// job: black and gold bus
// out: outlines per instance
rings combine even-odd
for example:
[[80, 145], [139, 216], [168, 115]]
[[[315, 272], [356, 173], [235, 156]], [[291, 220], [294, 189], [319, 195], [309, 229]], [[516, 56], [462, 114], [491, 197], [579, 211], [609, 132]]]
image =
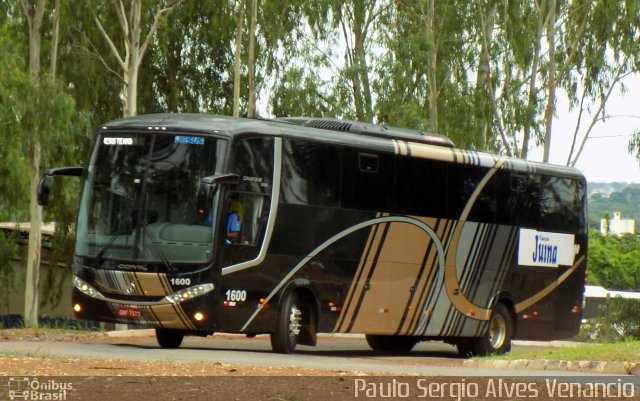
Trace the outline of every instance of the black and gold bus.
[[87, 166], [50, 169], [42, 176], [38, 200], [45, 205], [54, 175], [78, 175], [83, 183], [78, 215], [72, 302], [76, 318], [155, 327], [160, 347], [179, 347], [185, 335], [207, 335], [217, 332], [270, 335], [274, 352], [292, 353], [297, 344], [316, 345], [316, 333], [362, 333], [373, 350], [405, 352], [422, 340], [440, 340], [455, 344], [463, 355], [508, 352], [513, 338], [545, 340], [571, 337], [579, 331], [587, 255], [586, 182], [576, 169], [456, 149], [448, 138], [422, 132], [335, 119], [293, 118], [260, 120], [185, 114], [160, 114], [127, 118], [108, 123], [97, 132]]

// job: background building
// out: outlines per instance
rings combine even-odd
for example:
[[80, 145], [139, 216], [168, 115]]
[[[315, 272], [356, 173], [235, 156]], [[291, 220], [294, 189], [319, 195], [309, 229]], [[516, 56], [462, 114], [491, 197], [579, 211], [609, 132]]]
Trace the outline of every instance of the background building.
[[622, 219], [621, 212], [614, 212], [613, 219], [601, 219], [600, 224], [600, 230], [603, 235], [615, 235], [619, 236], [623, 234], [635, 234], [636, 228], [636, 221], [633, 219]]

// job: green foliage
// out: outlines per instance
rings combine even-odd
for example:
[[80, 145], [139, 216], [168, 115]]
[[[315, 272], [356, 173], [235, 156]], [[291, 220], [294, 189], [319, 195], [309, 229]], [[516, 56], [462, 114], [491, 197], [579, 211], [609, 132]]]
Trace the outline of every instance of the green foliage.
[[611, 332], [619, 339], [630, 339], [628, 338], [640, 339], [640, 300], [630, 299], [615, 298], [611, 300], [610, 309], [610, 321], [613, 326]]
[[[42, 167], [78, 165], [85, 156], [82, 152], [88, 141], [89, 114], [76, 112], [74, 99], [66, 93], [60, 82], [45, 75], [39, 82], [33, 82], [26, 70], [26, 62], [22, 56], [23, 43], [10, 34], [13, 26], [5, 25], [0, 28], [0, 51], [7, 56], [0, 58], [0, 73], [4, 78], [0, 83], [0, 140], [3, 144], [0, 148], [0, 160], [4, 160], [0, 167], [0, 221], [29, 221], [29, 199], [30, 177], [36, 166], [31, 162], [36, 143], [40, 144], [42, 151]], [[51, 207], [46, 209], [45, 221], [57, 221], [56, 227], [54, 259], [71, 261], [72, 254], [70, 250], [72, 227], [77, 201], [78, 185], [65, 187], [55, 186], [52, 196]], [[44, 289], [43, 301], [50, 302], [60, 298], [60, 278], [54, 281], [50, 279]], [[16, 254], [15, 239], [3, 239], [1, 249]], [[13, 263], [2, 263], [4, 276], [11, 274]], [[59, 271], [64, 275], [68, 275], [69, 271]], [[6, 245], [13, 240], [13, 247]]]
[[604, 304], [599, 306], [598, 311], [598, 316], [584, 321], [581, 327], [580, 333], [573, 340], [589, 342], [630, 341], [640, 339], [640, 300], [636, 299], [627, 299], [619, 297], [614, 297], [609, 300], [609, 305]]
[[233, 67], [233, 56], [229, 45], [233, 40], [235, 25], [232, 7], [230, 1], [216, 0], [203, 2], [195, 1], [187, 1], [175, 9], [161, 24], [156, 36], [157, 40], [153, 41], [140, 74], [138, 109], [140, 113], [167, 112], [208, 112], [231, 115], [233, 90], [229, 74]]
[[524, 359], [532, 360], [535, 359], [569, 361], [605, 361], [636, 362], [640, 361], [640, 341], [626, 341], [616, 343], [604, 344], [600, 343], [594, 344], [581, 344], [574, 347], [557, 347], [553, 348], [541, 347], [519, 349], [514, 350], [510, 353], [505, 355], [486, 357], [486, 359], [507, 359], [511, 360]]
[[341, 110], [337, 110], [338, 99], [334, 96], [328, 96], [323, 93], [327, 83], [321, 82], [315, 75], [305, 75], [303, 69], [293, 67], [284, 73], [278, 85], [274, 90], [271, 102], [272, 112], [280, 117], [295, 116], [324, 117], [331, 117], [342, 114]]
[[591, 230], [589, 234], [589, 245], [588, 276], [590, 284], [599, 285], [609, 290], [640, 291], [640, 237], [635, 235], [611, 236], [604, 237], [597, 230]]
[[0, 294], [4, 294], [0, 299], [0, 305], [10, 305], [10, 292], [12, 284], [14, 283], [15, 277], [13, 258], [15, 257], [17, 250], [16, 239], [8, 235], [4, 232], [0, 231]]

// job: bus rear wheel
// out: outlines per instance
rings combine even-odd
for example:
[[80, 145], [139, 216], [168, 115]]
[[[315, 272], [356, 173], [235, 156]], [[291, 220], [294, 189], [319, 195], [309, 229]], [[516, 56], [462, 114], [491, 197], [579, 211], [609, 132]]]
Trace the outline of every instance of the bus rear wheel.
[[487, 331], [483, 337], [473, 339], [471, 343], [472, 353], [474, 355], [482, 356], [492, 354], [505, 354], [511, 350], [511, 341], [513, 334], [513, 324], [511, 315], [505, 304], [499, 303], [495, 307], [492, 312]]
[[410, 336], [386, 335], [372, 335], [366, 334], [366, 339], [368, 344], [373, 350], [378, 351], [389, 352], [406, 353], [410, 352], [419, 341], [418, 338]]
[[298, 343], [302, 325], [302, 311], [299, 299], [295, 293], [291, 293], [286, 297], [279, 314], [276, 326], [275, 332], [271, 333], [270, 338], [273, 351], [278, 353], [289, 354], [293, 353]]
[[156, 335], [156, 339], [161, 348], [166, 348], [171, 349], [180, 347], [184, 337], [184, 333], [182, 330], [161, 328], [155, 328]]

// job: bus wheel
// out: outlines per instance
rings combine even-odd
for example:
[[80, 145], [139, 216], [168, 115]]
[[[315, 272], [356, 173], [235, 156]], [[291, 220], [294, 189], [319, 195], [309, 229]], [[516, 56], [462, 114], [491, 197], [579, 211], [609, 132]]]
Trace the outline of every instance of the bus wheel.
[[285, 300], [280, 311], [276, 325], [275, 332], [271, 333], [270, 338], [273, 351], [280, 353], [289, 354], [294, 352], [298, 341], [301, 329], [302, 315], [299, 298], [295, 293], [291, 293]]
[[159, 328], [155, 329], [156, 334], [156, 338], [159, 345], [163, 348], [176, 348], [180, 347], [184, 337], [184, 333], [182, 330]]
[[482, 337], [474, 339], [472, 343], [472, 354], [481, 356], [492, 354], [503, 354], [511, 351], [511, 341], [513, 333], [513, 324], [510, 312], [504, 304], [498, 303], [493, 310], [491, 316], [486, 334]]
[[376, 351], [390, 352], [405, 353], [410, 352], [419, 341], [419, 339], [415, 337], [409, 336], [383, 335], [371, 335], [367, 334], [365, 337], [369, 346]]

